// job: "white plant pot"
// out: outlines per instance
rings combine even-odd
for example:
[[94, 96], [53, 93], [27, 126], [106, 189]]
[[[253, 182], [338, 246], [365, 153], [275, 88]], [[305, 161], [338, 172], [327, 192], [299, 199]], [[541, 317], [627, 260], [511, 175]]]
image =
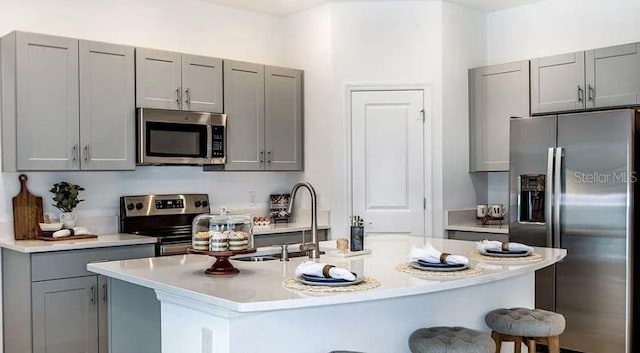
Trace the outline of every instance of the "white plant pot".
[[77, 216], [75, 213], [69, 212], [65, 212], [60, 215], [60, 220], [63, 224], [63, 228], [70, 229], [76, 226]]

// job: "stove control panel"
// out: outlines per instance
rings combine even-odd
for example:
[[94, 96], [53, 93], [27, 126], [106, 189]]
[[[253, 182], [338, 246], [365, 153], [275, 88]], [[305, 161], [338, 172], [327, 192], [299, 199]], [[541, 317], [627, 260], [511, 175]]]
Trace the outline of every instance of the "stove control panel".
[[210, 213], [208, 194], [171, 194], [169, 195], [148, 195], [126, 196], [120, 198], [120, 210], [121, 218], [129, 217], [163, 215], [192, 214]]

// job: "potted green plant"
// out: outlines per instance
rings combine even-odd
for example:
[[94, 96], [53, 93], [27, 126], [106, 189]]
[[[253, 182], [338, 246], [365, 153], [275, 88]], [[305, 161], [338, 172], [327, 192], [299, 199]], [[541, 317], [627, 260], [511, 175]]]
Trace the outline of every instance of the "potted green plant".
[[53, 199], [53, 203], [52, 205], [61, 211], [60, 219], [65, 228], [74, 228], [77, 219], [77, 215], [72, 210], [81, 202], [85, 200], [79, 199], [79, 191], [86, 190], [78, 185], [63, 181], [55, 184], [53, 186], [49, 191], [54, 194]]

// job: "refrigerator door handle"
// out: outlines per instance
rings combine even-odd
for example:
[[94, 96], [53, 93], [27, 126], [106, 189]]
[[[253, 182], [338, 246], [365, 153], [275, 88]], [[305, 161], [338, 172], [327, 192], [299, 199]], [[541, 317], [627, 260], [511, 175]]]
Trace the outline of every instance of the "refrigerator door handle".
[[561, 229], [560, 225], [561, 213], [561, 199], [563, 191], [562, 188], [562, 160], [564, 156], [564, 147], [557, 147], [555, 155], [554, 180], [553, 205], [554, 203], [553, 212], [553, 247], [557, 248], [561, 248], [560, 233]]
[[553, 190], [554, 176], [554, 160], [555, 148], [548, 148], [547, 168], [546, 177], [545, 194], [546, 192], [545, 203], [545, 213], [546, 233], [547, 237], [546, 246], [549, 247], [553, 247], [553, 200], [554, 194]]

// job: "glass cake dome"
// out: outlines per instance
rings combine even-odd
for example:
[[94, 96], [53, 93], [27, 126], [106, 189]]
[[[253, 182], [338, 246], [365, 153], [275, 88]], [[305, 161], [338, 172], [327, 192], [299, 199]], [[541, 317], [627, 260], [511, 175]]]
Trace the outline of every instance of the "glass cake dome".
[[253, 225], [251, 216], [242, 214], [202, 214], [197, 216], [193, 221], [192, 234], [192, 245], [195, 250], [219, 252], [224, 251], [241, 251], [254, 248]]

